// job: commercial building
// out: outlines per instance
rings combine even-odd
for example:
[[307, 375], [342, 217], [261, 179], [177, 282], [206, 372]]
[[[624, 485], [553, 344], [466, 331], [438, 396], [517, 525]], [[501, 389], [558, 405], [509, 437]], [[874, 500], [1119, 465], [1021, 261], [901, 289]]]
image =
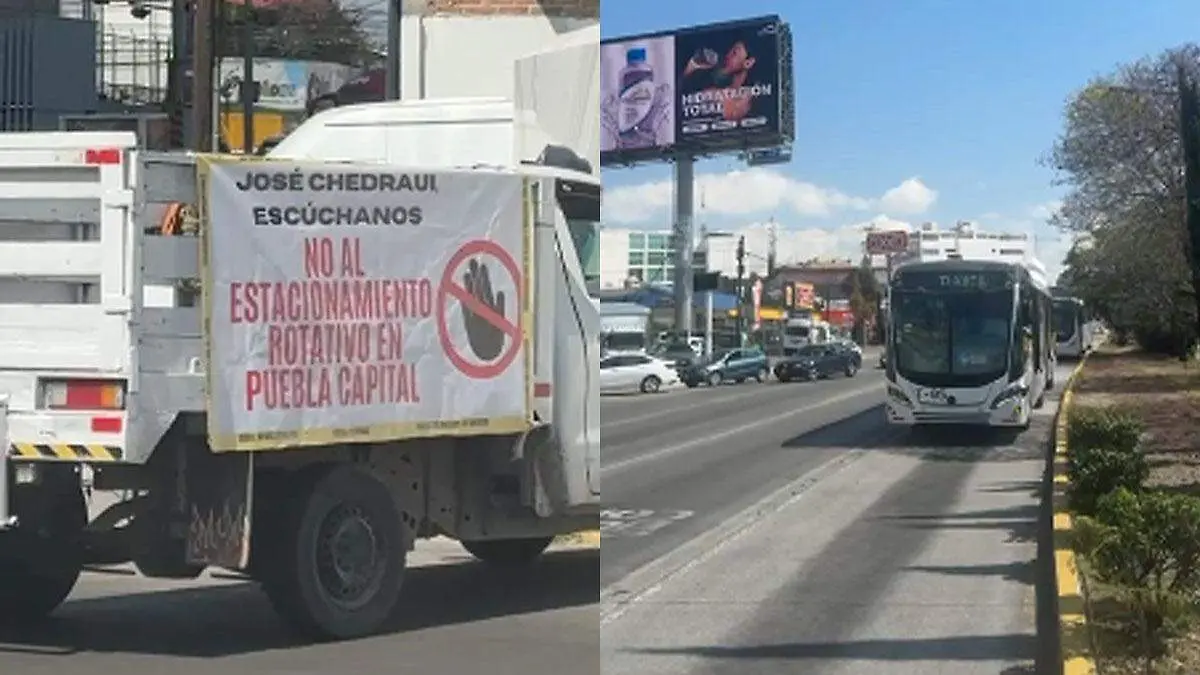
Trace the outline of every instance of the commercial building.
[[[671, 230], [641, 230], [602, 228], [600, 232], [600, 247], [599, 276], [601, 288], [610, 289], [642, 284], [671, 283], [674, 272], [674, 255]], [[696, 268], [706, 268], [730, 278], [736, 277], [737, 269], [736, 252], [738, 237], [727, 233], [706, 233], [699, 235], [696, 245]], [[745, 264], [745, 275], [765, 275], [767, 271], [766, 246], [754, 246], [755, 242], [748, 240]]]
[[958, 255], [966, 259], [998, 259], [1020, 262], [1034, 255], [1034, 240], [1027, 234], [981, 232], [972, 222], [961, 221], [949, 230], [939, 230], [933, 223], [926, 223], [917, 230], [910, 233], [908, 250], [894, 257], [895, 264], [913, 261], [945, 260], [949, 255]]

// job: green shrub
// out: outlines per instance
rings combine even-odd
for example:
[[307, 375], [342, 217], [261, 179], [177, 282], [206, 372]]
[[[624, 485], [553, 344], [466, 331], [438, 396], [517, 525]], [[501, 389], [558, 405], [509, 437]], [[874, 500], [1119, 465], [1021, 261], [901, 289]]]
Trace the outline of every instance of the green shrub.
[[1094, 513], [1099, 498], [1120, 488], [1138, 491], [1149, 476], [1149, 466], [1138, 445], [1145, 426], [1137, 416], [1117, 408], [1085, 408], [1075, 409], [1069, 416], [1067, 467], [1069, 481], [1068, 498], [1070, 507], [1078, 513], [1086, 515]]
[[1186, 495], [1176, 495], [1150, 491], [1138, 493], [1123, 487], [1097, 499], [1094, 519], [1080, 519], [1082, 536], [1078, 539], [1099, 580], [1116, 587], [1138, 614], [1138, 631], [1145, 654], [1149, 656], [1162, 652], [1165, 637], [1178, 631], [1193, 618], [1194, 606], [1191, 600], [1200, 589], [1200, 499]]
[[1100, 448], [1132, 451], [1137, 448], [1141, 437], [1145, 430], [1144, 422], [1135, 414], [1116, 407], [1077, 407], [1071, 411], [1068, 420], [1067, 442], [1069, 450], [1079, 452]]
[[1149, 474], [1149, 466], [1145, 457], [1140, 451], [1109, 448], [1094, 448], [1077, 454], [1069, 455], [1068, 470], [1069, 483], [1068, 492], [1068, 502], [1071, 509], [1079, 514], [1090, 515], [1096, 512], [1099, 500], [1117, 490], [1140, 491]]

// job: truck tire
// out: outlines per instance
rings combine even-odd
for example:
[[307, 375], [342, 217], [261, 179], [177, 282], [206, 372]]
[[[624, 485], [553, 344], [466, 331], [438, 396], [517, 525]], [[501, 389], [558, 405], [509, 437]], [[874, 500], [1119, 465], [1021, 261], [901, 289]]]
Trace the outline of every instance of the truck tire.
[[0, 536], [0, 622], [21, 622], [41, 619], [53, 612], [67, 599], [79, 579], [83, 566], [82, 533], [88, 521], [87, 505], [76, 475], [62, 475], [37, 486], [23, 486], [14, 491], [14, 503], [22, 522], [17, 530]]
[[552, 543], [554, 537], [540, 537], [536, 538], [462, 541], [463, 547], [476, 558], [487, 564], [504, 568], [514, 568], [527, 566], [536, 561]]
[[[355, 466], [340, 465], [308, 475], [292, 487], [290, 508], [282, 509], [274, 551], [255, 572], [267, 597], [283, 621], [301, 637], [314, 640], [344, 640], [375, 634], [383, 628], [396, 607], [404, 575], [408, 545], [404, 523], [386, 484]], [[277, 523], [258, 523], [268, 530]]]

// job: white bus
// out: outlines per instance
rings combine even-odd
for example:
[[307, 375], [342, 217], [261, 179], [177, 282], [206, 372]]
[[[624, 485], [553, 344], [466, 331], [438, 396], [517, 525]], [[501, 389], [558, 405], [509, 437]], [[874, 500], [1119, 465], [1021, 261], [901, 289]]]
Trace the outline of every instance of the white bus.
[[1078, 359], [1095, 347], [1097, 323], [1092, 319], [1090, 309], [1080, 299], [1072, 297], [1059, 297], [1054, 299], [1053, 323], [1056, 335], [1056, 353], [1058, 357], [1066, 359]]
[[1051, 323], [1052, 301], [1044, 269], [1038, 262], [967, 261], [955, 259], [902, 265], [895, 273], [889, 289], [891, 313], [887, 333], [887, 419], [896, 425], [964, 424], [997, 427], [1028, 427], [1032, 409], [1042, 405], [1045, 392], [1053, 387], [1056, 360]]

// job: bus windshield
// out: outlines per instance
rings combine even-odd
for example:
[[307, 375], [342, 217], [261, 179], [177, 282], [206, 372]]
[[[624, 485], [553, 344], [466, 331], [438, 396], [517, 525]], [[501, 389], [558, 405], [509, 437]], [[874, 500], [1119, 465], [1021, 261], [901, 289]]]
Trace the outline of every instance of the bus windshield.
[[1065, 342], [1073, 338], [1076, 332], [1079, 315], [1079, 308], [1076, 304], [1069, 302], [1055, 301], [1053, 311], [1054, 327], [1058, 342]]
[[1012, 292], [999, 290], [968, 293], [939, 293], [910, 291], [894, 293], [894, 341], [896, 368], [903, 377], [927, 386], [978, 386], [999, 379], [1007, 369], [1012, 317]]

